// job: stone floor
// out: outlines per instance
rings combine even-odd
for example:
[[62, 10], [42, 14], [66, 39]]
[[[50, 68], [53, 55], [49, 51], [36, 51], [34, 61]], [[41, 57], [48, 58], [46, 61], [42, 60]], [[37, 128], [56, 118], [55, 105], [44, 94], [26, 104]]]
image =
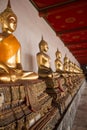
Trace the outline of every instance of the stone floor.
[[81, 97], [80, 102], [77, 109], [76, 114], [72, 128], [72, 130], [87, 130], [87, 86], [86, 86]]

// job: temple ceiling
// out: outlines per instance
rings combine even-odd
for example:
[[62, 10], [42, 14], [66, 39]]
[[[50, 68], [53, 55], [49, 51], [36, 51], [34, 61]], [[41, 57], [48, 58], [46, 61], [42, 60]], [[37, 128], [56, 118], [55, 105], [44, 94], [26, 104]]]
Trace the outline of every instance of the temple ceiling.
[[65, 45], [72, 53], [81, 65], [87, 65], [87, 1], [85, 0], [30, 0], [33, 5], [35, 6], [39, 13], [39, 16], [44, 18], [46, 21], [51, 27], [55, 32], [58, 37], [62, 40]]

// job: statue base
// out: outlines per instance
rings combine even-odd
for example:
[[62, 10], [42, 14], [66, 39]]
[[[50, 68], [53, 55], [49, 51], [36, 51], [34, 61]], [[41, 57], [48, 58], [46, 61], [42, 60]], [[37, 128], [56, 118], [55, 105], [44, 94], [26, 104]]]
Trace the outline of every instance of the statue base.
[[16, 130], [26, 129], [24, 128], [28, 129], [33, 125], [39, 120], [46, 115], [47, 112], [48, 114], [52, 107], [52, 97], [51, 97], [47, 94], [45, 90], [46, 90], [46, 85], [44, 81], [40, 80], [36, 79], [38, 80], [26, 81], [18, 81], [13, 83], [13, 82], [6, 83], [2, 84], [0, 84], [0, 92], [2, 100], [0, 101], [2, 101], [0, 105], [0, 129], [3, 130], [13, 130], [18, 129]]

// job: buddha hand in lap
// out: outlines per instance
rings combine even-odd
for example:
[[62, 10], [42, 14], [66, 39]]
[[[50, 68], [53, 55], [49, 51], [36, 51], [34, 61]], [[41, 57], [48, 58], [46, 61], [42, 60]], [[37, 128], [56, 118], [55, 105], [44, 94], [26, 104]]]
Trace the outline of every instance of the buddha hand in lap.
[[19, 79], [26, 80], [31, 80], [39, 78], [37, 77], [39, 76], [35, 73], [33, 72], [27, 72], [22, 69], [20, 54], [21, 50], [21, 46], [17, 39], [16, 38], [12, 33], [16, 30], [17, 24], [17, 18], [15, 14], [13, 12], [10, 5], [10, 2], [8, 2], [8, 6], [7, 7], [0, 15], [0, 22], [2, 26], [2, 32], [0, 34], [0, 81], [8, 82], [11, 81], [15, 81]]

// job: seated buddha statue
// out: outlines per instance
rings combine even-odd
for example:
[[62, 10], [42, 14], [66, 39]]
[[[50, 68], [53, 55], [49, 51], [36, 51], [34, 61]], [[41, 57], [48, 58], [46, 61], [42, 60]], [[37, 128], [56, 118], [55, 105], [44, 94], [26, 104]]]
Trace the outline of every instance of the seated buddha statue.
[[41, 52], [37, 53], [37, 57], [38, 71], [39, 77], [46, 78], [44, 77], [49, 77], [49, 78], [53, 77], [53, 72], [50, 65], [50, 58], [46, 53], [48, 50], [48, 46], [47, 42], [43, 40], [43, 37], [41, 41], [40, 40], [39, 47], [40, 51]]
[[64, 72], [69, 72], [69, 60], [67, 56], [65, 55], [64, 59], [64, 63], [63, 68]]
[[63, 65], [61, 61], [61, 57], [62, 57], [61, 53], [57, 48], [56, 54], [55, 52], [56, 57], [55, 64], [56, 72], [62, 72], [63, 68]]
[[73, 86], [71, 75], [70, 70], [71, 68], [70, 63], [71, 63], [67, 56], [65, 54], [64, 61], [64, 66], [63, 64], [64, 71], [64, 75], [66, 82], [67, 86], [71, 89]]
[[69, 62], [69, 70], [72, 74], [73, 70], [73, 64], [70, 60]]
[[30, 80], [37, 79], [38, 77], [38, 75], [34, 72], [29, 72], [25, 71], [22, 69], [21, 60], [21, 46], [19, 42], [16, 38], [12, 33], [16, 30], [17, 24], [17, 18], [15, 14], [14, 13], [11, 8], [10, 1], [8, 1], [8, 4], [6, 9], [1, 13], [0, 14], [0, 21], [2, 29], [1, 33], [0, 34], [0, 81], [5, 82], [13, 81], [13, 82], [20, 79], [23, 80]]
[[65, 96], [65, 91], [66, 93], [67, 89], [65, 85], [65, 81], [63, 75], [63, 65], [61, 59], [62, 56], [60, 51], [57, 49], [56, 54], [55, 52], [56, 57], [55, 64], [56, 72], [61, 75], [59, 77], [58, 79], [59, 87], [58, 87], [61, 91], [61, 95], [64, 96]]

